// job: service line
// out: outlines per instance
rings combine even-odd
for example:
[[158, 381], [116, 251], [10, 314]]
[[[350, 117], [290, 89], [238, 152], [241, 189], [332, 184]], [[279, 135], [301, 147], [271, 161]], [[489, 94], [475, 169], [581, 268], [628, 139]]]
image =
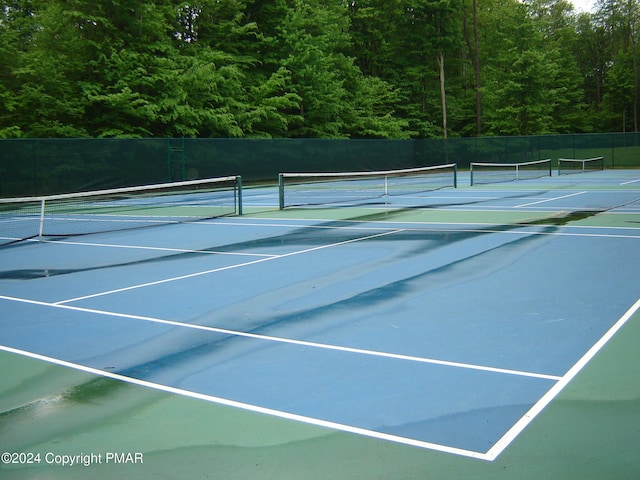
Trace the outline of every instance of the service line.
[[98, 315], [129, 319], [190, 329], [271, 342], [289, 344], [305, 347], [315, 348], [399, 360], [439, 365], [443, 366], [501, 374], [542, 379], [546, 380], [557, 381], [563, 378], [555, 375], [502, 368], [458, 362], [373, 350], [338, 345], [287, 338], [228, 329], [145, 316], [80, 307], [0, 295], [0, 300], [9, 301]]
[[584, 194], [588, 192], [585, 191], [581, 191], [583, 192], [578, 192], [570, 194], [557, 197], [554, 197], [537, 201], [519, 205], [514, 206], [513, 208], [520, 208], [547, 202], [554, 201], [566, 198]]

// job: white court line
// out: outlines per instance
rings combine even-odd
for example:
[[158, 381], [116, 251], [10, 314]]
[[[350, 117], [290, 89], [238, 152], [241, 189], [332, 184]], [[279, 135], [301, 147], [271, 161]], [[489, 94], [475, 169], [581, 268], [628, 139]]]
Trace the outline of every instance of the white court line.
[[[557, 396], [628, 321], [640, 308], [640, 298], [634, 305], [611, 327], [563, 377], [551, 377], [558, 380], [550, 390], [499, 440], [485, 453], [456, 448], [370, 430], [253, 405], [142, 380], [22, 350], [6, 346], [0, 345], [0, 350], [36, 359], [136, 385], [183, 396], [202, 400], [286, 419], [393, 442], [488, 461], [494, 461], [517, 437]], [[9, 297], [0, 296], [2, 299], [86, 312], [129, 318], [152, 320], [144, 317], [65, 306]], [[189, 328], [212, 329], [208, 327], [186, 324]], [[239, 332], [246, 336], [255, 337], [258, 335]], [[162, 321], [166, 323], [175, 324], [180, 322]]]
[[518, 208], [525, 207], [533, 205], [541, 204], [542, 203], [554, 201], [566, 198], [584, 194], [588, 192], [585, 191], [581, 191], [583, 192], [578, 192], [570, 194], [557, 197], [550, 198], [533, 202], [528, 203], [514, 206], [513, 208]]
[[[605, 213], [608, 215], [618, 215], [631, 213], [638, 209], [630, 207], [628, 204], [623, 206], [617, 206], [601, 207], [581, 208], [573, 206], [539, 206], [532, 210], [518, 210], [527, 213], [534, 213], [538, 212], [542, 213], [551, 212], [574, 212], [587, 210], [596, 211], [600, 211], [597, 213]], [[514, 206], [510, 209], [506, 209], [502, 206], [497, 206], [493, 208], [484, 206], [480, 207], [468, 206], [464, 208], [451, 207], [446, 209], [440, 209], [440, 211], [453, 211], [457, 212], [472, 211], [475, 213], [481, 213], [485, 212], [490, 213], [514, 213]]]
[[272, 409], [205, 394], [195, 392], [148, 381], [138, 379], [54, 358], [0, 345], [0, 350], [47, 362], [69, 368], [135, 385], [182, 396], [207, 401], [213, 403], [242, 409], [253, 412], [336, 430], [382, 440], [467, 457], [483, 460], [488, 460], [486, 454], [413, 439], [329, 421]]
[[[530, 236], [546, 236], [569, 237], [596, 238], [605, 238], [628, 239], [640, 240], [640, 235], [607, 234], [597, 233], [581, 233], [559, 232], [547, 232], [526, 230], [516, 231], [504, 230], [506, 231], [496, 230], [471, 229], [467, 230], [455, 230], [455, 232], [482, 233], [491, 233], [511, 235]], [[555, 227], [555, 225], [546, 225], [547, 227]], [[601, 227], [604, 228], [615, 228], [613, 227]], [[545, 225], [539, 225], [544, 228]], [[632, 228], [633, 231], [638, 229]], [[584, 227], [587, 228], [594, 228], [592, 227]]]
[[537, 378], [556, 381], [562, 378], [553, 375], [515, 370], [449, 361], [364, 349], [314, 342], [299, 340], [283, 337], [279, 337], [188, 323], [151, 317], [100, 310], [38, 301], [0, 295], [0, 299], [22, 303], [107, 316], [137, 320], [186, 328], [234, 336], [250, 338], [260, 340], [336, 351], [422, 363], [434, 364], [451, 367], [517, 376]]
[[[403, 221], [383, 220], [373, 222], [369, 220], [337, 220], [334, 222], [353, 223], [376, 223], [373, 227], [337, 226], [273, 223], [251, 223], [240, 224], [234, 223], [229, 225], [242, 225], [266, 227], [282, 227], [320, 229], [372, 230], [376, 231], [385, 230], [396, 230], [418, 232], [458, 232], [467, 233], [471, 232], [488, 233], [504, 233], [525, 235], [536, 234], [542, 235], [596, 236], [604, 237], [639, 238], [635, 236], [578, 233], [573, 234], [558, 232], [540, 232], [524, 230], [513, 231], [500, 229], [500, 227], [509, 226], [518, 228], [531, 227], [525, 223], [502, 224], [479, 222], [454, 222], [432, 221]], [[561, 225], [562, 229], [611, 230], [640, 230], [640, 227], [602, 226], [578, 225]], [[471, 225], [484, 228], [446, 228], [449, 227], [462, 227]], [[552, 224], [537, 224], [538, 227], [553, 226], [555, 227], [559, 225]], [[302, 222], [316, 221], [313, 219], [298, 219]], [[512, 213], [512, 210], [503, 210], [500, 212]], [[424, 225], [431, 228], [419, 228]], [[264, 219], [254, 219], [262, 222]], [[293, 220], [287, 219], [288, 223]]]
[[[64, 304], [123, 292], [201, 276], [248, 266], [256, 264], [311, 252], [343, 245], [360, 241], [413, 230], [405, 228], [403, 229], [393, 229], [377, 234], [311, 248], [278, 255], [269, 256], [246, 262], [175, 277], [130, 286], [78, 297], [58, 301], [54, 304]], [[460, 229], [453, 232], [511, 234], [514, 235], [529, 236], [538, 235], [576, 237], [607, 238], [621, 238], [640, 240], [640, 235], [605, 234], [597, 233], [590, 234], [584, 233], [548, 232], [532, 231], [528, 230], [522, 231], [505, 231], [497, 229]]]
[[[584, 237], [595, 238], [617, 238], [640, 239], [640, 235], [630, 235], [609, 233], [551, 232], [528, 230], [523, 230], [531, 225], [514, 223], [509, 225], [518, 230], [505, 230], [491, 223], [432, 222], [384, 221], [376, 221], [376, 226], [368, 227], [344, 226], [336, 226], [272, 223], [247, 223], [243, 225], [266, 227], [279, 227], [283, 226], [295, 228], [324, 229], [367, 230], [389, 230], [393, 232], [419, 232], [490, 233], [527, 236], [532, 235]], [[561, 229], [609, 230], [640, 231], [640, 227], [599, 226], [579, 225], [561, 225]], [[356, 223], [371, 223], [371, 221], [355, 220], [338, 220], [335, 222]], [[465, 226], [467, 225], [477, 225], [482, 228], [446, 228], [457, 226]], [[559, 227], [552, 223], [535, 225], [540, 228], [549, 227]], [[302, 221], [315, 221], [312, 219], [298, 219]], [[435, 228], [420, 228], [421, 225]], [[234, 223], [230, 225], [241, 225]], [[511, 212], [510, 209], [504, 212]], [[390, 226], [380, 226], [386, 224]], [[255, 219], [261, 221], [262, 219]]]
[[[219, 222], [200, 222], [204, 224], [228, 226], [271, 227], [277, 228], [281, 227], [301, 229], [302, 228], [332, 230], [360, 230], [369, 231], [392, 230], [397, 230], [401, 227], [382, 227], [377, 225], [384, 222], [360, 220], [338, 219], [334, 220], [316, 219], [287, 219], [283, 220], [277, 219], [269, 219], [246, 217], [247, 220], [254, 220], [254, 222], [239, 221]], [[372, 226], [365, 226], [343, 225], [344, 226], [332, 225], [297, 223], [292, 222], [326, 222], [351, 224], [349, 223], [375, 224]], [[399, 224], [403, 224], [407, 222], [396, 222]]]
[[176, 248], [147, 246], [125, 245], [100, 243], [82, 242], [78, 242], [55, 240], [49, 240], [29, 239], [28, 241], [39, 243], [45, 243], [69, 245], [113, 248], [126, 249], [135, 249], [176, 253], [192, 253], [208, 255], [207, 254], [238, 256], [269, 257], [278, 256], [274, 254], [244, 253], [238, 252], [213, 251], [206, 250], [180, 249]]
[[98, 293], [55, 302], [55, 304], [63, 304], [122, 292], [181, 280], [196, 277], [247, 266], [272, 260], [284, 258], [310, 252], [343, 245], [355, 242], [379, 237], [401, 232], [403, 229], [395, 229], [386, 232], [348, 240], [331, 244], [323, 245], [306, 249], [273, 256], [242, 263], [189, 274], [131, 286]]
[[[329, 220], [333, 225], [308, 224], [307, 222], [317, 222], [326, 220], [310, 218], [288, 219], [265, 219], [257, 217], [245, 217], [254, 222], [225, 222], [217, 225], [264, 227], [286, 227], [302, 229], [347, 230], [379, 231], [384, 230], [423, 231], [457, 231], [461, 232], [480, 231], [503, 233], [499, 228], [507, 226], [514, 227], [524, 227], [531, 226], [524, 223], [517, 223], [477, 222], [469, 221], [465, 222], [431, 221], [385, 220], [371, 220], [341, 219]], [[595, 229], [600, 228], [614, 230], [640, 230], [640, 227], [600, 226], [578, 225], [562, 225], [562, 229]], [[491, 213], [514, 213], [512, 208], [496, 207], [502, 210], [485, 210]], [[569, 213], [575, 210], [570, 208], [548, 208], [559, 213]], [[448, 228], [445, 227], [465, 227], [466, 226], [488, 227], [484, 229]], [[436, 210], [440, 212], [448, 212], [453, 210], [448, 208]], [[544, 224], [535, 224], [539, 227], [544, 227]], [[429, 228], [419, 228], [424, 225]], [[432, 227], [444, 227], [446, 228], [431, 228]], [[559, 226], [553, 224], [547, 226]], [[605, 212], [611, 214], [616, 212]], [[356, 224], [366, 224], [361, 226]]]
[[627, 181], [619, 184], [620, 185], [626, 185], [638, 182], [640, 182], [640, 179], [636, 179], [636, 180]]
[[497, 442], [486, 453], [487, 459], [492, 461], [500, 455], [515, 439], [548, 405], [588, 363], [611, 339], [627, 322], [640, 308], [640, 298], [635, 303], [586, 353], [582, 358], [577, 361], [574, 365], [528, 412]]

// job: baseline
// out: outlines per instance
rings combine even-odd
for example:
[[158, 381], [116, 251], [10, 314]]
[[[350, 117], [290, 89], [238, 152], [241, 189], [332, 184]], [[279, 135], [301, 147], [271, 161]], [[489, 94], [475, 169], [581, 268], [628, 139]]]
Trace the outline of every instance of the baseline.
[[268, 408], [201, 393], [135, 378], [130, 377], [35, 353], [0, 345], [0, 350], [57, 365], [70, 368], [103, 377], [160, 391], [201, 400], [285, 419], [363, 436], [426, 449], [482, 460], [493, 460], [490, 455], [483, 453], [409, 438], [377, 431], [301, 415]]

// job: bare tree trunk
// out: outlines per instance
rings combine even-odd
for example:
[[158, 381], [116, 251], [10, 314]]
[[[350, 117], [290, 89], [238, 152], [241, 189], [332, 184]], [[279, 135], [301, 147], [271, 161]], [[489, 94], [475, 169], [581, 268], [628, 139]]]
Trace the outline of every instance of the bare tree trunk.
[[482, 134], [482, 110], [481, 87], [480, 62], [480, 51], [478, 33], [477, 0], [473, 0], [473, 7], [474, 51], [474, 60], [473, 62], [475, 71], [476, 87], [476, 132], [478, 136]]
[[633, 105], [633, 112], [634, 132], [638, 132], [638, 99], [639, 83], [638, 78], [637, 51], [637, 45], [634, 38], [633, 51], [633, 64], [634, 82]]
[[442, 108], [442, 116], [443, 136], [446, 140], [447, 136], [447, 107], [446, 96], [445, 83], [444, 60], [445, 56], [443, 51], [438, 53], [437, 58], [439, 68], [440, 76], [440, 88]]

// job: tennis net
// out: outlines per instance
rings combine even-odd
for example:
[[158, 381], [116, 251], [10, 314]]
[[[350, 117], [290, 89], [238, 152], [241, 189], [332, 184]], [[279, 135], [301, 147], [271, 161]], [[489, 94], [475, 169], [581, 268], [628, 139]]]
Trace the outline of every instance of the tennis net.
[[219, 178], [77, 193], [35, 197], [0, 199], [0, 245], [36, 238], [80, 235], [176, 223], [181, 223], [242, 213], [242, 183], [240, 175]]
[[558, 175], [566, 174], [579, 173], [590, 171], [597, 171], [604, 170], [604, 157], [593, 157], [595, 158], [581, 159], [574, 159], [558, 158]]
[[408, 195], [450, 187], [457, 188], [457, 168], [456, 163], [443, 165], [396, 170], [361, 172], [323, 173], [279, 173], [279, 203], [280, 209], [295, 206], [315, 206], [328, 204], [355, 203], [389, 196]]
[[552, 175], [551, 159], [544, 159], [535, 161], [516, 163], [470, 163], [470, 183], [472, 186], [478, 184], [486, 184], [519, 180], [539, 178]]

